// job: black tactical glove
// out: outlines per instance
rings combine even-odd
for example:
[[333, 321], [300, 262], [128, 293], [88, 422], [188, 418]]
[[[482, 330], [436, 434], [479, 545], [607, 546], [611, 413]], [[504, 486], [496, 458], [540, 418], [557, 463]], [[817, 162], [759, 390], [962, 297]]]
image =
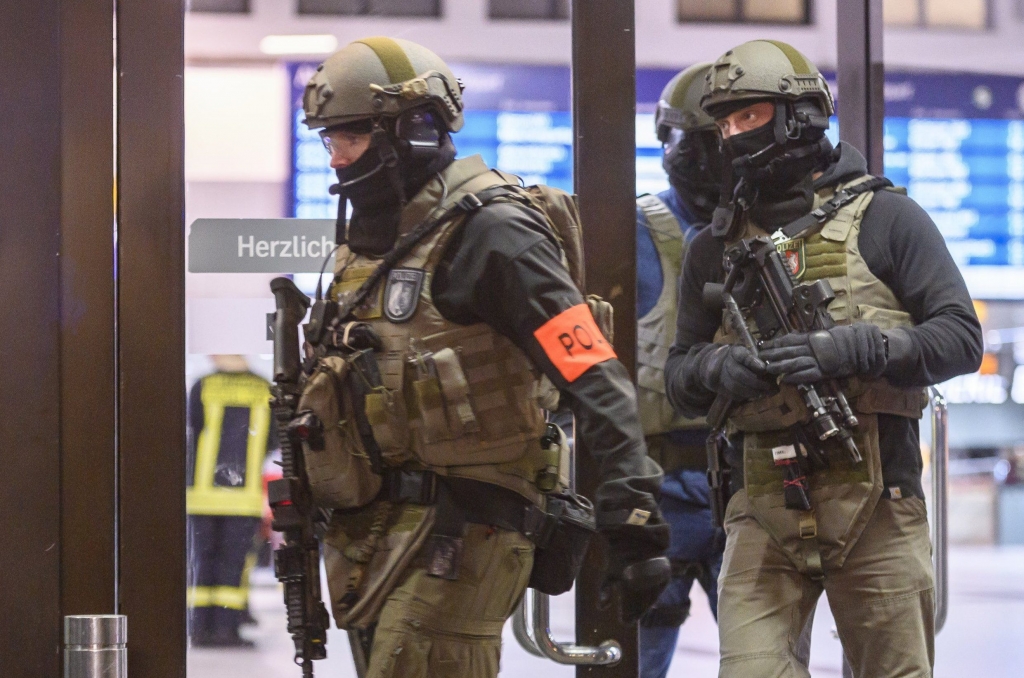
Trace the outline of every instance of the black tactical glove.
[[760, 357], [768, 363], [767, 370], [771, 375], [782, 375], [782, 381], [789, 383], [813, 383], [825, 379], [855, 376], [878, 377], [883, 373], [888, 359], [885, 340], [881, 331], [877, 326], [865, 323], [856, 323], [808, 333], [792, 333], [764, 343], [760, 351]]
[[669, 546], [669, 525], [648, 523], [644, 526], [623, 525], [607, 528], [603, 532], [608, 542], [606, 573], [600, 594], [602, 607], [609, 604], [614, 591], [618, 592], [619, 607], [618, 612], [620, 620], [627, 625], [636, 623], [645, 612], [655, 603], [671, 579], [671, 567], [668, 559], [663, 555]]
[[701, 383], [708, 389], [737, 401], [746, 401], [777, 392], [777, 384], [766, 372], [764, 362], [753, 355], [745, 346], [711, 344], [700, 351], [698, 366], [698, 372]]

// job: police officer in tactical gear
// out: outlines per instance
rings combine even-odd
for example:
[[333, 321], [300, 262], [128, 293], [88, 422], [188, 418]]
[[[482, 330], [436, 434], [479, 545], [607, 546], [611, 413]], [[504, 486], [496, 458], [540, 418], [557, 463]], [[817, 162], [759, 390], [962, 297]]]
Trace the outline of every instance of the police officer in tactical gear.
[[665, 395], [664, 365], [676, 334], [678, 281], [687, 244], [709, 223], [719, 200], [722, 167], [718, 133], [713, 119], [699, 107], [709, 63], [699, 63], [680, 72], [669, 81], [660, 96], [655, 115], [656, 134], [663, 145], [663, 164], [671, 187], [658, 195], [641, 195], [637, 201], [637, 230], [638, 398], [649, 455], [661, 465], [665, 474], [659, 507], [672, 532], [669, 553], [674, 578], [640, 623], [640, 675], [644, 678], [665, 678], [672, 660], [680, 628], [690, 611], [690, 591], [695, 581], [706, 591], [713, 614], [717, 612], [717, 583], [724, 545], [724, 532], [713, 524], [710, 506], [705, 445], [709, 432], [704, 418], [691, 419], [675, 414]]
[[[698, 234], [689, 247], [681, 281], [677, 337], [665, 368], [669, 401], [683, 414], [704, 415], [719, 394], [737, 403], [729, 418], [729, 429], [745, 433], [742, 453], [730, 460], [735, 491], [724, 515], [727, 541], [718, 585], [722, 677], [809, 676], [793, 645], [821, 593], [826, 590], [846, 655], [857, 678], [932, 675], [934, 611], [931, 553], [922, 487], [918, 421], [925, 401], [922, 388], [977, 369], [982, 355], [981, 330], [963, 281], [934, 223], [918, 205], [885, 181], [867, 176], [864, 156], [844, 142], [834, 149], [824, 135], [833, 106], [827, 86], [816, 67], [790, 45], [759, 39], [727, 51], [711, 66], [701, 105], [717, 121], [730, 176], [711, 226]], [[702, 305], [704, 283], [724, 281], [723, 255], [727, 246], [752, 236], [771, 236], [797, 281], [828, 280], [836, 296], [828, 308], [837, 326], [807, 334], [796, 332], [763, 342], [756, 359], [723, 324], [722, 312]], [[793, 434], [808, 418], [796, 387], [838, 378], [859, 422], [852, 433], [863, 460], [856, 464], [840, 454], [807, 469], [809, 511], [785, 508], [783, 470], [773, 463], [773, 455], [797, 449]]]
[[[457, 216], [441, 221], [401, 259], [353, 314], [380, 339], [375, 356], [382, 381], [365, 399], [366, 416], [385, 463], [382, 493], [367, 507], [335, 511], [324, 545], [333, 610], [339, 626], [373, 632], [368, 676], [496, 676], [502, 628], [529, 582], [536, 548], [522, 520], [524, 506], [544, 507], [551, 486], [564, 483], [563, 459], [538, 406], [538, 395], [556, 390], [576, 416], [577, 432], [600, 469], [602, 481], [595, 498], [598, 528], [609, 542], [608, 583], [619, 588], [622, 617], [636, 621], [668, 581], [668, 562], [661, 558], [670, 537], [657, 506], [662, 471], [646, 456], [634, 390], [568, 270], [558, 238], [543, 213], [510, 186], [516, 179], [489, 169], [478, 156], [456, 160], [451, 134], [463, 127], [461, 85], [443, 61], [427, 49], [405, 40], [375, 37], [354, 42], [327, 59], [311, 79], [303, 95], [307, 126], [320, 131], [340, 183], [331, 190], [341, 196], [336, 274], [328, 294], [343, 304], [415, 229], [458, 205]], [[345, 202], [352, 204], [351, 219], [345, 221]]]

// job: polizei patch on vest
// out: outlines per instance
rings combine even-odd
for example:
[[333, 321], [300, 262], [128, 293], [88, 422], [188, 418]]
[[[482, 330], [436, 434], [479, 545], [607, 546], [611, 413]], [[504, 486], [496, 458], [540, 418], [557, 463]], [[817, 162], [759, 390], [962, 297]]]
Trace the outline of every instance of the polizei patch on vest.
[[548, 357], [564, 378], [571, 383], [592, 366], [617, 357], [614, 351], [599, 329], [587, 304], [583, 303], [572, 307], [552, 318], [534, 332], [534, 336]]
[[794, 278], [799, 280], [804, 274], [806, 267], [805, 240], [802, 237], [775, 243], [776, 249], [783, 257], [789, 267], [789, 271]]
[[395, 268], [389, 272], [384, 294], [384, 315], [386, 319], [394, 323], [402, 323], [411, 319], [418, 305], [418, 301], [425, 277], [425, 271], [421, 269], [401, 268]]

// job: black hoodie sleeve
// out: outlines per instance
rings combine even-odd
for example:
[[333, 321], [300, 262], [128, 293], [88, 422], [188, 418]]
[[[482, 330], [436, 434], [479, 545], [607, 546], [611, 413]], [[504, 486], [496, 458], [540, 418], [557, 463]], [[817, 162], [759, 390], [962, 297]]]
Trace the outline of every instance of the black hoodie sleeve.
[[668, 535], [657, 509], [662, 474], [660, 468], [647, 457], [633, 385], [623, 365], [613, 358], [592, 366], [570, 383], [563, 377], [534, 336], [534, 331], [567, 309], [585, 302], [562, 263], [559, 247], [540, 214], [517, 204], [491, 203], [469, 218], [448, 248], [437, 271], [432, 288], [435, 304], [444, 317], [461, 325], [484, 321], [519, 346], [561, 391], [576, 416], [577, 433], [600, 470], [601, 483], [594, 498], [601, 527], [608, 528], [624, 522], [634, 507], [653, 512], [644, 535], [652, 545], [651, 556], [667, 545]]
[[694, 417], [706, 415], [715, 397], [715, 393], [703, 386], [698, 377], [698, 355], [713, 339], [721, 323], [721, 312], [710, 310], [702, 303], [703, 285], [708, 282], [724, 282], [724, 272], [722, 265], [724, 246], [722, 240], [712, 237], [710, 227], [699, 232], [687, 249], [680, 279], [676, 340], [669, 353], [665, 368], [666, 391], [669, 400], [675, 409], [685, 415]]
[[878, 191], [865, 213], [858, 242], [861, 253], [870, 271], [889, 287], [914, 319], [915, 326], [905, 330], [888, 331], [889, 359], [884, 376], [896, 386], [927, 386], [977, 370], [981, 362], [983, 347], [981, 328], [964, 281], [938, 229], [923, 208], [908, 197], [888, 191]]

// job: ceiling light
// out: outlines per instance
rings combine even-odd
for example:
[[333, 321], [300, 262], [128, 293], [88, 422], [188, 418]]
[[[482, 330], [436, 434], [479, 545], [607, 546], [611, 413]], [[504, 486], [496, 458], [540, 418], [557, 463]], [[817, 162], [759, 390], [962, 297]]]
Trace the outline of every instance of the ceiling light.
[[326, 34], [314, 34], [310, 35], [267, 35], [260, 41], [260, 51], [265, 54], [272, 55], [313, 54], [324, 54], [332, 52], [337, 48], [338, 42], [334, 35]]

